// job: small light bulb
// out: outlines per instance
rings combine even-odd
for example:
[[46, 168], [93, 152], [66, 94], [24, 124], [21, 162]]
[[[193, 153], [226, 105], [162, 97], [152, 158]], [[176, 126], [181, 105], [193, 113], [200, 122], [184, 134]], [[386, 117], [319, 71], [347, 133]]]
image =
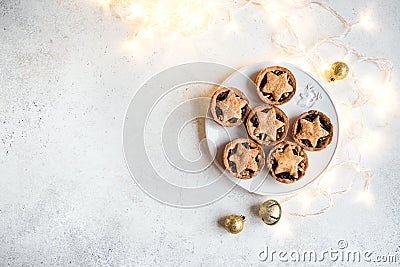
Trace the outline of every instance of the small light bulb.
[[133, 16], [137, 17], [142, 15], [143, 14], [143, 10], [142, 8], [139, 4], [135, 4], [133, 3], [130, 7], [129, 9], [131, 17], [132, 16]]
[[228, 27], [229, 31], [236, 32], [238, 30], [238, 26], [236, 22], [234, 21], [236, 20], [231, 19], [228, 25]]
[[364, 190], [358, 194], [357, 201], [365, 204], [370, 207], [372, 205], [374, 198], [374, 197], [368, 190]]
[[153, 31], [150, 29], [145, 30], [143, 32], [143, 36], [146, 38], [151, 38], [153, 35]]
[[375, 24], [372, 20], [371, 12], [369, 11], [361, 15], [359, 22], [360, 26], [367, 30], [371, 30], [375, 28], [376, 25]]

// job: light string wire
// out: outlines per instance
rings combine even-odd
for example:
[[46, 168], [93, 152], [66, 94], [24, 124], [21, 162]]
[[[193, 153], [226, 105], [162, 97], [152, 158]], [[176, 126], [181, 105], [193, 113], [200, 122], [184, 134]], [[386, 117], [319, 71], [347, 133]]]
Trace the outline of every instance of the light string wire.
[[[280, 32], [276, 32], [272, 34], [271, 40], [273, 44], [281, 49], [286, 56], [301, 57], [306, 59], [313, 68], [313, 72], [317, 74], [320, 78], [324, 78], [325, 70], [322, 73], [319, 66], [323, 64], [323, 59], [318, 53], [318, 49], [325, 44], [330, 44], [341, 48], [345, 50], [345, 56], [352, 55], [356, 57], [358, 62], [369, 62], [375, 64], [385, 76], [384, 83], [389, 83], [391, 79], [392, 65], [388, 60], [371, 57], [366, 57], [356, 50], [345, 44], [341, 40], [345, 38], [359, 22], [354, 23], [350, 23], [335, 10], [324, 3], [312, 1], [313, 2], [300, 1], [296, 1], [303, 8], [315, 5], [327, 11], [332, 15], [337, 18], [344, 28], [341, 34], [334, 36], [330, 36], [319, 41], [307, 52], [301, 45], [299, 39], [290, 21], [284, 16], [279, 17], [286, 30], [294, 39], [295, 45], [289, 45], [284, 43], [279, 40], [279, 36]], [[358, 161], [350, 160], [340, 162], [332, 165], [328, 168], [327, 172], [345, 165], [352, 165], [357, 169], [358, 175], [351, 178], [349, 184], [346, 188], [332, 192], [328, 189], [324, 189], [320, 186], [320, 182], [324, 179], [324, 174], [319, 178], [317, 185], [309, 190], [318, 193], [326, 198], [328, 203], [326, 206], [314, 212], [303, 213], [295, 212], [285, 212], [290, 215], [301, 217], [315, 216], [326, 212], [334, 204], [333, 197], [335, 195], [343, 194], [351, 190], [356, 179], [361, 177], [364, 181], [363, 191], [367, 192], [369, 188], [370, 180], [372, 176], [372, 171], [361, 166], [360, 159]], [[363, 93], [363, 89], [360, 85], [360, 80], [353, 73], [352, 77], [354, 81], [355, 89], [357, 95], [356, 99], [345, 104], [349, 105], [353, 108], [362, 107], [371, 100]], [[263, 3], [254, 1], [247, 1], [260, 8], [268, 13], [275, 12], [273, 8], [271, 9]], [[281, 202], [284, 203], [293, 199], [301, 198], [302, 193], [298, 193], [282, 199]], [[310, 58], [310, 55], [314, 55], [317, 59], [317, 63]], [[354, 133], [347, 133], [349, 137], [355, 139]]]
[[[339, 48], [344, 51], [343, 58], [354, 57], [353, 64], [364, 62], [372, 64], [382, 73], [384, 78], [379, 85], [385, 87], [391, 82], [393, 65], [389, 60], [366, 56], [343, 41], [356, 26], [369, 22], [364, 17], [352, 24], [337, 11], [325, 3], [316, 1], [294, 0], [290, 1], [280, 0], [235, 0], [218, 1], [208, 0], [116, 0], [103, 0], [122, 21], [131, 26], [135, 31], [132, 37], [137, 38], [155, 30], [159, 30], [168, 33], [178, 33], [184, 36], [196, 35], [205, 32], [218, 12], [226, 12], [229, 24], [234, 23], [234, 14], [240, 10], [254, 6], [280, 21], [283, 27], [271, 34], [271, 43], [281, 50], [282, 56], [289, 58], [300, 58], [306, 61], [312, 68], [311, 72], [326, 82], [327, 64], [319, 52], [324, 45], [329, 45]], [[368, 192], [370, 181], [372, 177], [372, 171], [361, 164], [361, 152], [355, 160], [347, 151], [347, 160], [339, 160], [335, 158], [329, 167], [317, 180], [313, 187], [307, 189], [307, 194], [321, 196], [326, 199], [327, 204], [321, 208], [311, 212], [288, 211], [284, 214], [300, 217], [308, 217], [323, 214], [334, 205], [333, 197], [348, 192], [353, 189], [353, 184], [360, 178], [363, 182], [363, 192]], [[318, 41], [307, 50], [302, 43], [290, 18], [294, 14], [279, 14], [276, 7], [278, 4], [284, 5], [286, 11], [289, 4], [299, 9], [310, 8], [318, 8], [327, 12], [339, 22], [344, 29], [338, 34], [329, 36]], [[355, 95], [342, 102], [335, 101], [338, 107], [354, 109], [358, 109], [363, 116], [363, 108], [374, 100], [373, 96], [365, 89], [365, 85], [362, 79], [353, 72], [350, 77], [353, 83], [350, 89]], [[355, 173], [348, 182], [348, 186], [339, 190], [332, 191], [332, 188], [322, 186], [325, 181], [333, 178], [329, 173], [345, 167], [354, 169]], [[361, 137], [359, 132], [367, 132], [369, 128], [359, 121], [360, 127], [358, 131], [350, 129], [340, 130], [345, 136], [345, 142], [358, 141]], [[281, 203], [293, 202], [298, 204], [304, 197], [304, 193], [300, 192], [280, 199]], [[293, 40], [288, 43], [281, 38], [284, 31], [284, 37], [289, 37]], [[339, 116], [340, 123], [344, 121], [344, 116]]]
[[[313, 68], [313, 73], [315, 73], [324, 80], [327, 70], [320, 67], [324, 62], [318, 51], [319, 48], [326, 44], [337, 46], [345, 51], [345, 57], [351, 55], [355, 57], [357, 62], [368, 62], [374, 64], [383, 74], [384, 78], [382, 84], [387, 85], [391, 80], [393, 66], [389, 60], [378, 58], [365, 56], [355, 49], [344, 43], [343, 40], [361, 21], [350, 23], [335, 10], [324, 3], [312, 1], [311, 2], [301, 1], [297, 1], [301, 8], [316, 6], [327, 11], [341, 23], [344, 28], [341, 34], [327, 37], [317, 42], [309, 51], [305, 50], [301, 44], [292, 24], [285, 16], [278, 16], [288, 33], [294, 38], [294, 45], [281, 42], [279, 36], [280, 32], [276, 32], [272, 34], [271, 40], [274, 45], [280, 48], [285, 57], [301, 57], [307, 60]], [[360, 163], [361, 159], [356, 160], [347, 160], [331, 165], [325, 173], [328, 173], [336, 168], [339, 168], [348, 165], [352, 166], [357, 170], [357, 174], [351, 178], [347, 187], [341, 190], [331, 192], [329, 188], [325, 189], [321, 187], [321, 183], [326, 177], [322, 174], [317, 181], [317, 185], [308, 190], [314, 193], [318, 193], [327, 199], [327, 205], [314, 212], [307, 212], [303, 213], [297, 212], [287, 212], [288, 215], [304, 217], [319, 215], [325, 213], [328, 209], [334, 205], [333, 196], [343, 194], [351, 190], [356, 179], [360, 178], [364, 180], [363, 192], [368, 192], [369, 187], [372, 176], [372, 170], [363, 167]], [[368, 95], [364, 93], [364, 88], [360, 83], [360, 79], [353, 72], [352, 77], [354, 81], [354, 90], [357, 95], [355, 99], [341, 104], [355, 108], [361, 108], [366, 104], [372, 100]], [[271, 15], [276, 10], [267, 8], [271, 1], [264, 3], [253, 1], [247, 1], [265, 11]], [[293, 199], [296, 203], [303, 194], [301, 192], [282, 199], [281, 202], [284, 203]], [[356, 139], [357, 135], [353, 132], [347, 132], [348, 139]], [[315, 57], [317, 62], [314, 61], [311, 56]], [[367, 128], [362, 124], [363, 129]]]

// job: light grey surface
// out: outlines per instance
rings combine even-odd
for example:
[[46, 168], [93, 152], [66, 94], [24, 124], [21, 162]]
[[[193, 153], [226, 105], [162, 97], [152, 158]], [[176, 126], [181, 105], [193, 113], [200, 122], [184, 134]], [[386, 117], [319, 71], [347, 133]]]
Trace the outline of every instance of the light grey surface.
[[[274, 227], [266, 227], [254, 213], [254, 207], [266, 199], [236, 188], [220, 201], [206, 207], [195, 209], [177, 209], [158, 203], [141, 191], [131, 178], [124, 163], [121, 140], [124, 113], [131, 97], [140, 84], [160, 70], [179, 63], [197, 60], [215, 61], [232, 66], [240, 66], [268, 59], [276, 50], [270, 42], [267, 23], [254, 10], [243, 13], [240, 20], [241, 33], [221, 35], [222, 22], [213, 26], [205, 36], [179, 40], [179, 53], [170, 46], [160, 46], [155, 49], [140, 47], [134, 51], [126, 49], [123, 44], [129, 33], [129, 28], [105, 12], [94, 1], [16, 1], [0, 1], [0, 171], [0, 265], [28, 265], [152, 265], [227, 265], [233, 261], [238, 264], [255, 265], [260, 263], [256, 255], [267, 245], [274, 249], [311, 249], [322, 250], [337, 246], [338, 239], [345, 239], [353, 249], [368, 249], [382, 254], [399, 252], [400, 195], [399, 190], [399, 130], [398, 115], [384, 131], [382, 148], [370, 162], [375, 174], [371, 186], [374, 199], [370, 208], [354, 201], [355, 194], [351, 192], [335, 199], [336, 205], [324, 215], [310, 218], [286, 217], [293, 234], [289, 237], [280, 236]], [[394, 65], [394, 79], [398, 81], [400, 61], [400, 30], [398, 17], [400, 6], [399, 1], [331, 1], [348, 19], [355, 18], [369, 5], [379, 26], [373, 33], [367, 33], [357, 30], [348, 37], [348, 42], [366, 54], [390, 59]], [[217, 221], [231, 213], [247, 214], [246, 230], [238, 236], [228, 235]], [[217, 45], [216, 38], [226, 42], [229, 46]]]

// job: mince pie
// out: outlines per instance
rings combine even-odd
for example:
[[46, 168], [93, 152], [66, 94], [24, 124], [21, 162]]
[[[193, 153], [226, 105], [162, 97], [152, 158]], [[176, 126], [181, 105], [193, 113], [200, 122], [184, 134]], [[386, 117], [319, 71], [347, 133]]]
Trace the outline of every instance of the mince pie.
[[223, 126], [230, 127], [237, 126], [243, 123], [246, 119], [250, 110], [249, 102], [247, 98], [244, 93], [237, 89], [232, 87], [227, 88], [221, 88], [215, 91], [212, 97], [211, 101], [210, 110], [213, 117], [215, 121], [219, 124]]
[[258, 75], [256, 79], [257, 92], [262, 101], [272, 105], [280, 105], [285, 103], [292, 99], [295, 94], [296, 90], [296, 81], [294, 76], [291, 71], [283, 67], [279, 66], [271, 66], [262, 70]]
[[226, 145], [223, 154], [223, 161], [226, 168], [230, 174], [238, 178], [243, 179], [248, 179], [252, 178], [260, 173], [263, 168], [265, 164], [265, 154], [261, 146], [252, 140], [245, 138], [240, 138], [232, 141]]
[[286, 115], [282, 110], [278, 108], [273, 106], [263, 105], [264, 106], [259, 106], [250, 111], [249, 115], [246, 121], [246, 126], [248, 133], [253, 140], [260, 144], [267, 145], [272, 145], [283, 140], [286, 136], [288, 131], [289, 125], [288, 117]]
[[302, 147], [294, 143], [287, 141], [283, 141], [275, 146], [270, 152], [268, 156], [267, 162], [270, 172], [274, 179], [280, 182], [288, 184], [296, 182], [304, 176], [306, 171], [308, 167], [308, 159], [306, 153]]
[[323, 113], [319, 111], [315, 110], [311, 110], [300, 115], [295, 122], [293, 126], [292, 132], [294, 140], [301, 146], [306, 150], [313, 151], [319, 151], [325, 148], [329, 145], [332, 140], [333, 134], [333, 126], [329, 118]]

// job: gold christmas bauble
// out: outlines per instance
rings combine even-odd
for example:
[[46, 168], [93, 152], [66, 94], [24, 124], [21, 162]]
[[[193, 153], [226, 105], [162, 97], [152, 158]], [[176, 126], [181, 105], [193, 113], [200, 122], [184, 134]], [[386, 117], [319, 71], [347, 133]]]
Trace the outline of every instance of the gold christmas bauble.
[[225, 218], [224, 226], [225, 228], [229, 233], [236, 234], [240, 233], [243, 230], [244, 226], [245, 216], [235, 215], [230, 215]]
[[265, 224], [269, 225], [273, 225], [277, 223], [280, 220], [282, 211], [281, 212], [281, 207], [279, 203], [275, 200], [270, 199], [272, 200], [268, 200], [261, 204], [259, 211], [259, 215], [262, 219]]
[[341, 80], [347, 77], [347, 76], [349, 72], [349, 67], [346, 63], [342, 62], [334, 62], [331, 66], [331, 67], [328, 74], [328, 81], [331, 82], [332, 82], [336, 80]]

